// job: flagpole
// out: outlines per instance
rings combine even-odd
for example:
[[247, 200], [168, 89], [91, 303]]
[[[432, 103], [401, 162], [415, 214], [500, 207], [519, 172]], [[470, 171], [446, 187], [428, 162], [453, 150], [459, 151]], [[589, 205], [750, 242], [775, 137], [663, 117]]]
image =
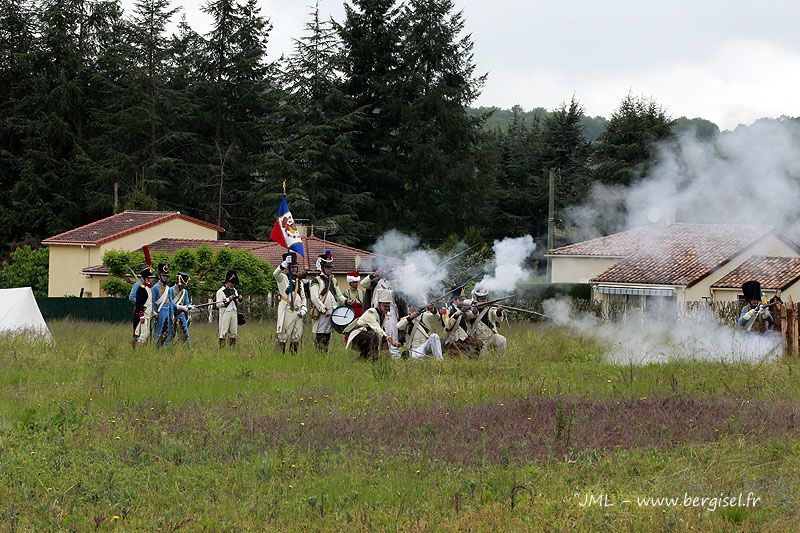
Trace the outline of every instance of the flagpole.
[[[291, 270], [291, 263], [287, 270], [288, 278], [289, 282], [290, 296], [290, 308], [294, 308], [294, 300], [295, 290], [294, 283]], [[283, 196], [286, 197], [286, 181], [285, 178], [282, 182]], [[289, 258], [291, 258], [291, 248], [287, 246], [287, 252]]]

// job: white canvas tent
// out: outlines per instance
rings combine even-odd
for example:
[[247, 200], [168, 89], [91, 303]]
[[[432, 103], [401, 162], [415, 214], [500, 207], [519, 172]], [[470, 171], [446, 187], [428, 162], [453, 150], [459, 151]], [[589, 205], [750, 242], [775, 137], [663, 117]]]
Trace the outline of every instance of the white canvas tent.
[[38, 337], [44, 337], [47, 341], [51, 341], [51, 334], [43, 318], [30, 287], [23, 287], [19, 288], [0, 289], [0, 300], [3, 304], [0, 308], [0, 335], [24, 333]]

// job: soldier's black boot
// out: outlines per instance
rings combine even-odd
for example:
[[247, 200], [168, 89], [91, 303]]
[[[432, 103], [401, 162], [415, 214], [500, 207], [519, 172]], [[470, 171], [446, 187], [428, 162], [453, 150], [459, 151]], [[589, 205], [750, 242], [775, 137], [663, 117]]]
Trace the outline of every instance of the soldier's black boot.
[[290, 343], [290, 355], [296, 355], [299, 349], [299, 342], [295, 341]]
[[277, 348], [284, 354], [285, 354], [286, 348], [286, 342], [281, 342], [279, 341], [275, 344], [277, 344]]

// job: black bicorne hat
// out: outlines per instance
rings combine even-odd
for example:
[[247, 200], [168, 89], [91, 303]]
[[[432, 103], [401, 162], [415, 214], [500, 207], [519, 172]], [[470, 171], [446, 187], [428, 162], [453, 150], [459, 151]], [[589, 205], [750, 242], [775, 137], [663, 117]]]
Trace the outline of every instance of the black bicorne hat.
[[234, 284], [238, 284], [239, 282], [237, 272], [234, 270], [230, 270], [226, 273], [225, 280], [227, 282], [231, 282]]
[[295, 252], [287, 252], [283, 254], [282, 258], [284, 261], [287, 257], [291, 257], [291, 261], [290, 266], [297, 266], [298, 264], [297, 257], [297, 253]]

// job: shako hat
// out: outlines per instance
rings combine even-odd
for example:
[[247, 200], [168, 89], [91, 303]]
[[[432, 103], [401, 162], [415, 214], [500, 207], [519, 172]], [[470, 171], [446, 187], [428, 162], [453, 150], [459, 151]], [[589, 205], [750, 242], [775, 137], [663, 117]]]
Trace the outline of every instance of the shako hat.
[[390, 305], [393, 298], [393, 294], [391, 290], [383, 289], [376, 289], [376, 294], [377, 302], [380, 304], [385, 304]]
[[747, 301], [754, 300], [761, 300], [761, 286], [759, 282], [755, 280], [749, 280], [742, 284], [742, 291], [744, 295], [744, 299]]
[[188, 273], [184, 272], [179, 272], [177, 275], [177, 283], [184, 286], [188, 285], [189, 280], [190, 276]]
[[233, 283], [235, 285], [239, 283], [237, 272], [234, 270], [228, 270], [225, 277], [225, 281]]
[[290, 266], [298, 266], [297, 256], [297, 252], [287, 252], [282, 255], [282, 259], [284, 260], [288, 257], [291, 258]]
[[148, 278], [154, 278], [155, 274], [153, 270], [149, 265], [145, 265], [140, 271], [140, 275], [143, 279]]
[[168, 263], [164, 262], [159, 262], [158, 265], [158, 274], [159, 276], [164, 275], [169, 275], [169, 271], [170, 271]]
[[347, 273], [347, 282], [350, 283], [355, 282], [359, 282], [361, 279], [360, 273], [357, 271], [352, 271]]

